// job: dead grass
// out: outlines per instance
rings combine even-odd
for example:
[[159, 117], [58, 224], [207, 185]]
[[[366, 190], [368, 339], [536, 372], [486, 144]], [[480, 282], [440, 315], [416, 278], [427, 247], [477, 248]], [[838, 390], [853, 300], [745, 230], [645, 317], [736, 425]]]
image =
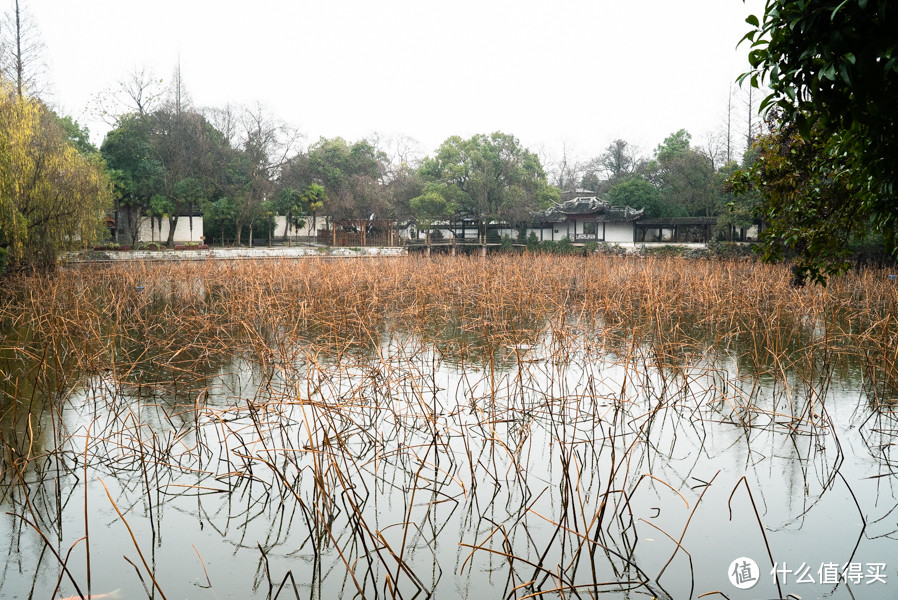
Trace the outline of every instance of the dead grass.
[[[468, 523], [455, 574], [468, 574], [476, 557], [505, 573], [507, 597], [590, 596], [629, 589], [669, 598], [662, 581], [639, 565], [633, 499], [647, 489], [694, 511], [714, 478], [691, 500], [654, 465], [684, 439], [701, 441], [713, 422], [733, 423], [746, 433], [769, 426], [791, 435], [817, 436], [833, 430], [825, 400], [830, 383], [852, 369], [862, 371], [873, 415], [891, 413], [898, 397], [898, 288], [877, 270], [846, 276], [823, 288], [791, 288], [786, 269], [751, 263], [649, 258], [521, 257], [159, 264], [82, 268], [9, 280], [0, 293], [0, 380], [2, 497], [22, 521], [46, 538], [62, 533], [63, 476], [91, 467], [137, 495], [155, 539], [166, 499], [185, 495], [263, 498], [256, 512], [265, 519], [303, 523], [302, 551], [311, 552], [313, 585], [342, 576], [341, 590], [363, 597], [412, 597], [433, 592], [441, 576], [421, 571], [420, 556], [434, 556], [448, 518]], [[269, 554], [283, 539], [261, 543], [256, 586], [273, 598], [297, 589], [293, 571], [272, 574]], [[166, 582], [146, 561], [139, 542], [112, 494], [108, 495], [141, 560], [129, 561], [150, 597], [163, 596]], [[87, 573], [74, 575], [66, 566], [69, 554], [54, 551], [70, 586], [90, 594], [89, 504], [104, 502], [82, 487]], [[236, 359], [253, 366], [253, 387], [234, 387], [225, 404], [213, 402]], [[63, 414], [76, 391], [87, 396], [86, 427], [71, 430]], [[386, 524], [372, 506], [385, 493], [401, 500], [397, 517]], [[682, 544], [692, 512], [680, 532], [661, 531], [677, 555], [693, 559]], [[438, 364], [452, 365], [456, 390], [437, 380]], [[551, 484], [540, 491], [533, 473], [549, 467]], [[490, 518], [499, 498], [515, 518]], [[824, 475], [829, 483], [839, 475], [837, 465]]]

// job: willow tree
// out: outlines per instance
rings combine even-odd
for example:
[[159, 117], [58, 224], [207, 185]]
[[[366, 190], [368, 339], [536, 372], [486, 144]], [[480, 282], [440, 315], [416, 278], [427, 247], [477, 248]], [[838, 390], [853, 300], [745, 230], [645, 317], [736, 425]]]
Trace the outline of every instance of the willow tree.
[[109, 179], [102, 160], [97, 154], [81, 154], [69, 141], [56, 116], [38, 101], [20, 96], [7, 84], [0, 80], [0, 246], [15, 265], [53, 265], [60, 250], [89, 245], [100, 235], [105, 219], [105, 210], [110, 206], [112, 198]]

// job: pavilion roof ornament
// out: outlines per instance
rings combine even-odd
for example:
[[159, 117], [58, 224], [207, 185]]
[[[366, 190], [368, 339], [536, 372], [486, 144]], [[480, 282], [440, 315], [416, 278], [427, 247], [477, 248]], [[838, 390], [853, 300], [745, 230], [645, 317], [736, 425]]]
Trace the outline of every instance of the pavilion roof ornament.
[[607, 201], [601, 200], [594, 196], [578, 196], [569, 200], [557, 203], [545, 210], [534, 214], [535, 219], [544, 222], [555, 222], [567, 220], [571, 217], [583, 216], [584, 217], [595, 216], [598, 220], [610, 222], [621, 222], [634, 221], [643, 215], [644, 211], [634, 209], [628, 206], [613, 206]]

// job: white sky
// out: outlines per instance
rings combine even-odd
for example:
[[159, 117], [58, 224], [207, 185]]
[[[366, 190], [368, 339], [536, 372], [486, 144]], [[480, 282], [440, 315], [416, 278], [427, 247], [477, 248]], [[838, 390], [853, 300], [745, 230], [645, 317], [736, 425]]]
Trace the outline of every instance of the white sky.
[[[458, 0], [438, 3], [421, 0], [218, 1], [196, 0], [22, 0], [37, 22], [49, 64], [55, 104], [89, 126], [97, 144], [106, 128], [89, 113], [90, 101], [142, 66], [169, 82], [179, 57], [187, 90], [197, 107], [262, 102], [273, 114], [303, 131], [309, 144], [322, 136], [357, 140], [376, 132], [384, 136], [406, 135], [417, 140], [428, 155], [448, 136], [502, 131], [516, 135], [529, 149], [556, 157], [563, 149], [580, 158], [596, 156], [617, 136], [626, 139], [647, 154], [669, 133], [685, 127], [696, 141], [725, 125], [728, 93], [736, 77], [747, 68], [747, 46], [735, 47], [746, 30], [745, 16], [762, 12], [764, 0]], [[744, 109], [737, 99], [739, 119], [733, 125], [744, 136]]]

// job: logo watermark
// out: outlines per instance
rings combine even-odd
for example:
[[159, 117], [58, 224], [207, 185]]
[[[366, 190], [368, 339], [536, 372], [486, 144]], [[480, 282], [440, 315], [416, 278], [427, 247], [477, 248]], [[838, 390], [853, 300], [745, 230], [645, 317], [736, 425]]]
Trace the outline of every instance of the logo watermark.
[[837, 584], [843, 581], [857, 585], [862, 584], [885, 584], [887, 575], [886, 568], [886, 563], [848, 563], [842, 564], [831, 562], [820, 563], [815, 570], [812, 565], [803, 562], [798, 566], [789, 567], [787, 563], [775, 563], [769, 574], [774, 578], [778, 578], [783, 584], [790, 583], [801, 584], [805, 583], [832, 584]]
[[732, 585], [740, 589], [750, 589], [757, 583], [760, 577], [760, 570], [755, 561], [747, 557], [741, 557], [733, 560], [728, 569], [728, 576]]
[[[776, 562], [769, 572], [771, 583], [792, 584], [837, 584], [844, 582], [856, 585], [885, 584], [887, 576], [887, 564], [880, 562], [839, 564], [834, 562], [822, 562], [814, 566], [803, 561], [799, 566]], [[732, 585], [739, 589], [749, 589], [755, 586], [761, 578], [762, 574], [756, 562], [749, 557], [740, 557], [730, 563], [727, 574]]]

